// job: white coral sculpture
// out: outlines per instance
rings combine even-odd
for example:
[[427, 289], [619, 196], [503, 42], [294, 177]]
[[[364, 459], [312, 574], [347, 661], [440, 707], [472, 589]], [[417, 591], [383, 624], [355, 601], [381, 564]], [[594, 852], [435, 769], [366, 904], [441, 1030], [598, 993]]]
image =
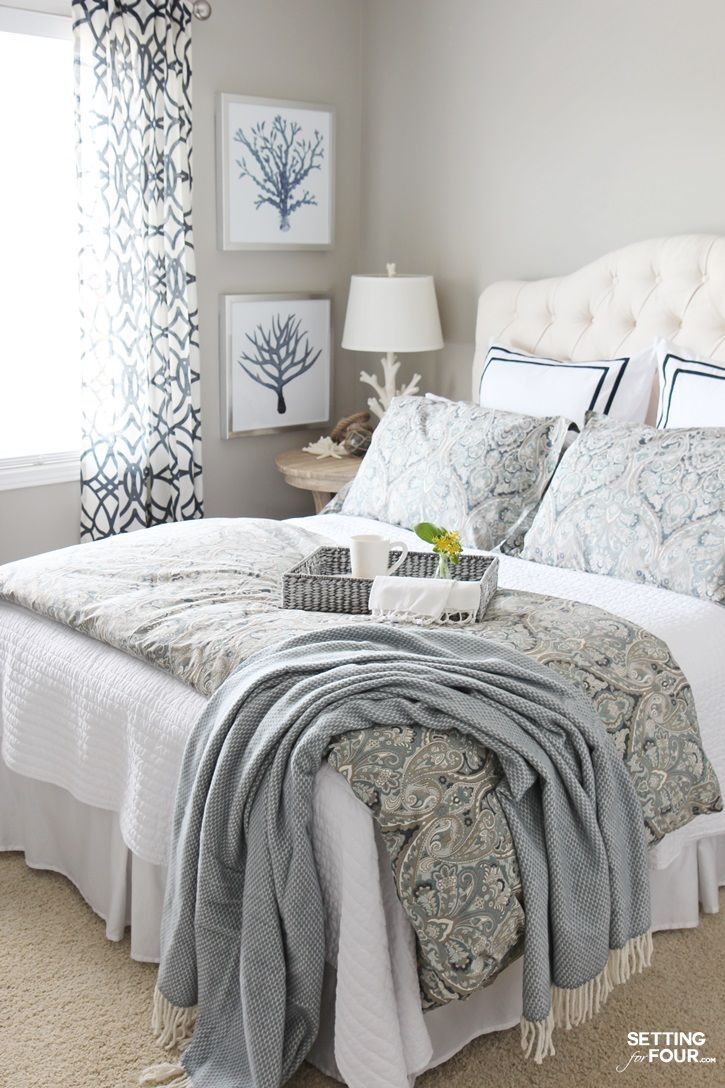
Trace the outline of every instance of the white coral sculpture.
[[[400, 367], [400, 361], [396, 358], [395, 353], [389, 351], [381, 360], [383, 371], [383, 385], [380, 384], [376, 377], [364, 371], [360, 372], [360, 380], [371, 386], [377, 395], [368, 399], [367, 403], [369, 410], [381, 419], [395, 396], [412, 395], [419, 392], [421, 376], [416, 373], [410, 382], [396, 390], [396, 374]], [[386, 268], [388, 276], [392, 277], [396, 275], [396, 263], [387, 263]]]
[[418, 393], [420, 389], [421, 376], [416, 373], [410, 382], [396, 389], [396, 374], [400, 367], [400, 361], [396, 359], [394, 353], [390, 352], [381, 359], [383, 370], [383, 382], [382, 386], [376, 377], [364, 371], [360, 372], [360, 380], [372, 387], [377, 396], [368, 398], [367, 403], [369, 410], [381, 419], [395, 396], [410, 395]]
[[348, 451], [340, 444], [333, 441], [331, 437], [325, 436], [305, 446], [302, 451], [312, 454], [319, 459], [330, 458], [338, 459], [349, 456]]

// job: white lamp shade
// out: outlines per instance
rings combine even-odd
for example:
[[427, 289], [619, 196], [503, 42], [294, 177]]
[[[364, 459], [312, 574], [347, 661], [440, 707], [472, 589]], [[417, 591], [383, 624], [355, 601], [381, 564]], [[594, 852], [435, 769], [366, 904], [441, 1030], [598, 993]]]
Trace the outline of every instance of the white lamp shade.
[[444, 347], [434, 285], [433, 277], [422, 275], [398, 275], [388, 276], [354, 275], [351, 280], [342, 344], [343, 348], [361, 351], [400, 352], [413, 352], [437, 350]]

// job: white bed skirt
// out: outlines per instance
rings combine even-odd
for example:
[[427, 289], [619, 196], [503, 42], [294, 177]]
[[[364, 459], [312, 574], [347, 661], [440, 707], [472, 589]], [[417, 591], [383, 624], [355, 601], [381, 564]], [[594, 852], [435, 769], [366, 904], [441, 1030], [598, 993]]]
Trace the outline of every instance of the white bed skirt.
[[[143, 961], [158, 962], [160, 921], [165, 880], [165, 868], [137, 858], [123, 842], [117, 813], [82, 804], [64, 789], [12, 773], [0, 758], [0, 851], [23, 851], [29, 867], [57, 871], [71, 880], [97, 915], [105, 920], [107, 938], [119, 941], [130, 925], [132, 958]], [[686, 844], [668, 868], [651, 871], [653, 929], [690, 928], [698, 924], [700, 909], [715, 914], [719, 906], [719, 887], [725, 885], [725, 835], [712, 835]], [[519, 1022], [521, 1011], [521, 959], [502, 973], [494, 984], [461, 1003], [456, 1003], [425, 1013], [425, 1023], [434, 1048], [428, 1068], [448, 1059], [479, 1034], [511, 1027]], [[334, 969], [330, 968], [327, 979], [321, 1033], [310, 1059], [323, 1071], [339, 1078], [334, 1058]]]

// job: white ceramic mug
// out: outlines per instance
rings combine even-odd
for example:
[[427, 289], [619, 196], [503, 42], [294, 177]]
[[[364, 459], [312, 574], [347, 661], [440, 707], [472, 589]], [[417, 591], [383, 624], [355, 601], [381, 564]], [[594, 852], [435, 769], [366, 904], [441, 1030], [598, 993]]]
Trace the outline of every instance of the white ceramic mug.
[[[407, 556], [408, 548], [404, 542], [389, 542], [386, 538], [373, 534], [352, 535], [350, 547], [352, 575], [357, 578], [372, 579], [379, 575], [390, 575], [399, 568]], [[401, 549], [401, 556], [388, 568], [391, 548]]]

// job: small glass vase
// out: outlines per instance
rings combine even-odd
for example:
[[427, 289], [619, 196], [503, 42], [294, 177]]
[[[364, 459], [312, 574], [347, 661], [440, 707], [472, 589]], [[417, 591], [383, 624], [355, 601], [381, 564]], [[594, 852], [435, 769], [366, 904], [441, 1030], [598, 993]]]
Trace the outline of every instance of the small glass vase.
[[439, 554], [438, 559], [438, 565], [436, 573], [436, 578], [449, 579], [453, 578], [453, 566], [448, 557], [443, 554]]

